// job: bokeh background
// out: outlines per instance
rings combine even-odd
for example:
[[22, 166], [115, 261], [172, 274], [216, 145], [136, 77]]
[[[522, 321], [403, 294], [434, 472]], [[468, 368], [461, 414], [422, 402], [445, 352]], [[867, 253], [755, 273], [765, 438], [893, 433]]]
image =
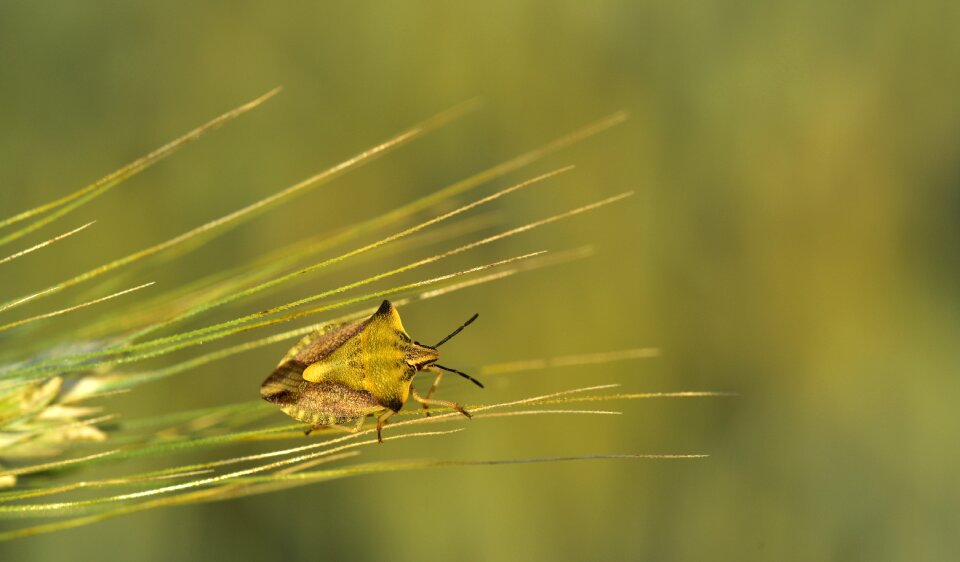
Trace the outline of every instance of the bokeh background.
[[[482, 318], [447, 350], [454, 366], [649, 346], [662, 348], [660, 359], [494, 377], [485, 391], [449, 379], [443, 395], [469, 403], [502, 400], [583, 385], [619, 382], [632, 391], [710, 390], [738, 392], [740, 397], [629, 402], [615, 419], [551, 418], [485, 422], [444, 440], [400, 442], [364, 454], [369, 458], [501, 458], [604, 453], [709, 453], [700, 461], [612, 461], [435, 470], [356, 478], [224, 503], [155, 511], [0, 546], [3, 560], [457, 559], [462, 560], [949, 560], [960, 550], [958, 421], [960, 214], [960, 7], [950, 2], [633, 2], [608, 0], [445, 2], [239, 2], [211, 4], [173, 0], [165, 2], [0, 2], [0, 209], [5, 216], [69, 192], [235, 105], [282, 84], [283, 95], [60, 222], [64, 229], [97, 218], [94, 229], [1, 273], [2, 295], [21, 294], [169, 237], [265, 196], [463, 100], [482, 97], [481, 111], [238, 229], [196, 252], [137, 275], [171, 285], [249, 260], [278, 246], [368, 218], [623, 108], [630, 121], [500, 181], [498, 186], [571, 162], [577, 171], [496, 205], [503, 225], [518, 224], [629, 189], [637, 195], [623, 203], [439, 265], [435, 273], [531, 250], [596, 245], [596, 257], [422, 303], [402, 312], [413, 336], [435, 339], [475, 310]], [[287, 346], [282, 344], [153, 385], [115, 402], [130, 417], [256, 398], [258, 384]], [[386, 251], [370, 263], [289, 287], [263, 302], [280, 303], [409, 259]]]

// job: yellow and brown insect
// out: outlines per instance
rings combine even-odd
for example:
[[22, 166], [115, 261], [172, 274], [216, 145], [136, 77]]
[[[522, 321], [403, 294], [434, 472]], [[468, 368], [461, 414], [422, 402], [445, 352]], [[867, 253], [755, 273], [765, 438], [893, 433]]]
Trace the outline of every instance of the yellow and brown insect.
[[[469, 412], [456, 402], [430, 399], [444, 371], [452, 372], [466, 378], [482, 388], [482, 383], [464, 373], [438, 364], [440, 346], [456, 335], [477, 318], [477, 313], [437, 344], [430, 346], [412, 340], [404, 330], [398, 310], [386, 299], [370, 318], [336, 327], [306, 337], [289, 351], [274, 371], [261, 385], [261, 398], [278, 405], [288, 416], [311, 425], [305, 433], [323, 426], [353, 424], [352, 431], [358, 431], [368, 415], [377, 414], [377, 440], [382, 442], [382, 427], [387, 418], [401, 409], [410, 395], [425, 408], [431, 405], [451, 407], [469, 418]], [[411, 385], [415, 374], [422, 370], [432, 370], [438, 375], [426, 397], [419, 395]]]

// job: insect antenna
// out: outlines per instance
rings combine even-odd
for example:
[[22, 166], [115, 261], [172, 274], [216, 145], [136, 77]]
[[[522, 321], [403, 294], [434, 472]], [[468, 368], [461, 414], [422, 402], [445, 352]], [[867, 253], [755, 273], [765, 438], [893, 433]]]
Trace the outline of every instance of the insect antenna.
[[448, 341], [455, 336], [461, 332], [464, 328], [468, 326], [472, 323], [478, 318], [479, 314], [477, 312], [463, 324], [439, 342], [431, 347], [437, 348]]
[[[454, 373], [459, 375], [469, 380], [481, 388], [485, 388], [483, 384], [477, 380], [463, 372], [434, 363], [433, 362], [432, 366], [440, 369], [446, 371]], [[476, 318], [476, 316], [473, 317]]]

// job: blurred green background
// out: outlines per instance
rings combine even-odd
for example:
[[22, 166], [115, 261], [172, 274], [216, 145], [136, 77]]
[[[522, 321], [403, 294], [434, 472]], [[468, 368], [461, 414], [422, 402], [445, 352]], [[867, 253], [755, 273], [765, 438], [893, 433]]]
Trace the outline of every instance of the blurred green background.
[[[484, 108], [454, 124], [232, 232], [199, 251], [137, 275], [169, 286], [254, 258], [279, 245], [354, 223], [523, 152], [616, 110], [628, 110], [629, 122], [500, 181], [499, 186], [571, 162], [577, 171], [497, 204], [504, 226], [521, 223], [626, 190], [638, 192], [626, 202], [431, 268], [431, 274], [531, 250], [597, 245], [598, 256], [427, 302], [401, 312], [412, 336], [434, 340], [476, 310], [482, 318], [447, 349], [452, 367], [646, 346], [661, 347], [661, 359], [495, 377], [484, 391], [448, 379], [442, 395], [469, 403], [496, 401], [585, 385], [619, 382], [632, 391], [711, 390], [738, 392], [740, 397], [619, 403], [626, 415], [611, 419], [551, 418], [483, 422], [454, 437], [386, 445], [363, 458], [501, 458], [604, 453], [710, 453], [703, 461], [610, 461], [421, 471], [357, 478], [225, 503], [155, 511], [0, 546], [1, 559], [235, 560], [252, 559], [510, 560], [948, 560], [958, 553], [959, 452], [953, 444], [958, 424], [960, 214], [960, 4], [945, 2], [685, 2], [547, 1], [309, 3], [280, 1], [209, 5], [193, 2], [0, 2], [0, 209], [5, 216], [65, 194], [235, 105], [282, 84], [282, 95], [43, 232], [48, 236], [97, 218], [93, 229], [1, 272], [4, 300], [172, 236], [267, 195], [463, 100], [481, 96]], [[287, 346], [281, 344], [138, 390], [114, 404], [129, 417], [249, 399]], [[313, 278], [242, 310], [287, 300], [411, 259], [387, 253], [329, 278]]]

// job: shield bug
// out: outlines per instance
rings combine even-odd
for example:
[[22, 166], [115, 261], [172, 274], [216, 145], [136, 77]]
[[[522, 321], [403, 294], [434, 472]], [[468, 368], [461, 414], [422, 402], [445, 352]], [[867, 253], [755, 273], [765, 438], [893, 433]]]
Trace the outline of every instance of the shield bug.
[[[401, 409], [410, 395], [426, 409], [431, 405], [451, 407], [469, 418], [471, 414], [456, 402], [432, 399], [432, 395], [444, 371], [453, 372], [483, 388], [481, 383], [463, 372], [437, 364], [439, 348], [477, 318], [476, 314], [438, 343], [432, 346], [413, 341], [404, 330], [398, 310], [386, 299], [370, 318], [338, 326], [306, 337], [289, 351], [274, 371], [261, 385], [261, 398], [278, 405], [288, 416], [311, 425], [306, 433], [324, 426], [354, 424], [352, 431], [359, 430], [367, 416], [377, 414], [377, 439], [382, 443], [382, 428], [386, 419]], [[437, 374], [434, 385], [424, 398], [411, 385], [414, 376], [421, 370], [431, 370]]]

